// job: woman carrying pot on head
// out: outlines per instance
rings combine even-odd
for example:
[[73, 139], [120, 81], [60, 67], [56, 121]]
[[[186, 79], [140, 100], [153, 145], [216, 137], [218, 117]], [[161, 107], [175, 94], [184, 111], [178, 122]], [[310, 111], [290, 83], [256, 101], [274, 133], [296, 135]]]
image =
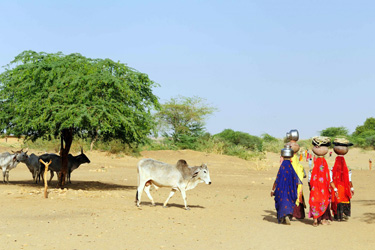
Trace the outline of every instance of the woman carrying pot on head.
[[284, 159], [280, 167], [275, 181], [271, 191], [271, 197], [275, 195], [275, 206], [277, 213], [278, 223], [285, 223], [290, 225], [290, 220], [292, 216], [297, 198], [297, 187], [300, 182], [298, 177], [291, 164], [290, 160], [293, 155], [293, 151], [288, 144], [281, 151], [281, 155]]
[[300, 162], [298, 158], [297, 153], [299, 150], [299, 146], [297, 142], [292, 140], [288, 143], [292, 149], [294, 153], [293, 157], [291, 159], [292, 166], [296, 173], [299, 179], [299, 182], [297, 190], [297, 196], [296, 205], [293, 212], [293, 218], [300, 219], [304, 219], [305, 217], [305, 202], [303, 192], [303, 186], [302, 181], [304, 177], [305, 174], [304, 169]]
[[303, 193], [303, 188], [302, 181], [305, 175], [305, 172], [303, 167], [298, 158], [297, 154], [300, 149], [300, 147], [298, 143], [297, 142], [299, 138], [299, 135], [298, 130], [291, 130], [290, 132], [286, 134], [289, 141], [288, 144], [290, 146], [294, 153], [292, 158], [291, 159], [292, 166], [296, 173], [299, 179], [300, 184], [298, 185], [297, 192], [297, 196], [296, 205], [294, 208], [293, 214], [293, 218], [300, 219], [304, 219], [305, 217], [305, 207], [306, 207], [304, 198]]
[[336, 138], [333, 143], [334, 145], [334, 150], [337, 155], [334, 166], [332, 169], [332, 178], [333, 182], [337, 189], [337, 196], [333, 195], [332, 196], [331, 208], [334, 215], [334, 219], [340, 221], [344, 219], [343, 215], [350, 217], [351, 213], [351, 207], [350, 200], [354, 194], [354, 188], [351, 179], [351, 172], [348, 168], [344, 156], [349, 150], [349, 146], [354, 145], [344, 138]]
[[309, 201], [310, 207], [310, 213], [314, 220], [313, 226], [318, 226], [319, 223], [324, 225], [329, 224], [333, 220], [330, 212], [330, 192], [331, 186], [337, 196], [337, 190], [333, 182], [332, 182], [328, 165], [324, 157], [328, 152], [328, 148], [331, 143], [329, 137], [314, 137], [312, 140], [313, 147], [313, 151], [317, 156], [311, 174], [310, 185], [310, 197]]

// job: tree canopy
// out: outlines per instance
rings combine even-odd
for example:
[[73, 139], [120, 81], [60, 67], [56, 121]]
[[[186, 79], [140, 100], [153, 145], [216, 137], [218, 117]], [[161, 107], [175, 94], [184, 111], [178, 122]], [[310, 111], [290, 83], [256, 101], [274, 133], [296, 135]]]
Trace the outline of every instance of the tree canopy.
[[357, 126], [353, 134], [353, 135], [357, 136], [368, 131], [375, 131], [375, 118], [371, 117], [369, 118], [367, 118], [363, 125]]
[[187, 97], [179, 96], [168, 101], [161, 105], [161, 109], [156, 115], [156, 117], [159, 122], [160, 128], [164, 133], [165, 136], [171, 136], [175, 142], [180, 141], [182, 137], [190, 136], [196, 137], [203, 133], [204, 127], [204, 122], [207, 117], [213, 113], [216, 109], [205, 103], [205, 100], [199, 97]]
[[320, 134], [321, 136], [325, 136], [333, 138], [333, 137], [342, 136], [348, 136], [349, 131], [348, 130], [347, 128], [343, 127], [330, 127], [321, 131]]
[[116, 138], [128, 143], [142, 143], [155, 125], [151, 110], [159, 107], [158, 99], [152, 92], [152, 88], [158, 85], [148, 78], [148, 76], [133, 69], [124, 64], [107, 59], [93, 59], [87, 58], [77, 53], [68, 55], [57, 53], [49, 53], [29, 51], [24, 51], [11, 62], [0, 76], [0, 97], [1, 101], [0, 124], [1, 133], [13, 134], [17, 136], [24, 135], [29, 139], [58, 137], [63, 129], [71, 129], [73, 133], [85, 138], [99, 138], [105, 140]]

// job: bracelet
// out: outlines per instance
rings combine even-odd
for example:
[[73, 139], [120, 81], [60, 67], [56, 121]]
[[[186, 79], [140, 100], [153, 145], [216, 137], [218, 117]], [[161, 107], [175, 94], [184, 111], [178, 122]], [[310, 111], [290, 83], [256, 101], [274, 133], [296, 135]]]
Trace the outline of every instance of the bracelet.
[[336, 188], [334, 188], [334, 191], [337, 192], [339, 190]]
[[274, 192], [276, 190], [271, 190], [271, 192]]
[[354, 191], [354, 187], [353, 188], [352, 186], [351, 191]]

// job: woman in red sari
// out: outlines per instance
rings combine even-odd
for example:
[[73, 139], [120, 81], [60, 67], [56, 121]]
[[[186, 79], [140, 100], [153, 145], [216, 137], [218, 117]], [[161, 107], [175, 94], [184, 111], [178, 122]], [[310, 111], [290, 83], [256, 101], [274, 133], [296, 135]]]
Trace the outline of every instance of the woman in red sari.
[[354, 194], [354, 189], [351, 180], [351, 174], [346, 164], [344, 156], [348, 151], [350, 146], [354, 145], [346, 139], [342, 138], [336, 138], [334, 142], [334, 150], [337, 155], [334, 166], [332, 170], [332, 179], [334, 183], [338, 190], [338, 195], [332, 197], [332, 201], [331, 205], [335, 220], [339, 221], [343, 220], [343, 215], [350, 217], [351, 211], [350, 200]]
[[328, 152], [328, 148], [331, 143], [329, 137], [313, 137], [312, 144], [314, 145], [313, 152], [319, 157], [314, 161], [314, 166], [311, 173], [311, 177], [309, 185], [310, 187], [310, 197], [309, 201], [310, 207], [310, 213], [314, 219], [313, 226], [318, 226], [318, 224], [328, 224], [332, 221], [332, 217], [330, 211], [330, 188], [332, 187], [337, 194], [337, 190], [333, 183], [332, 183], [328, 166], [324, 156]]

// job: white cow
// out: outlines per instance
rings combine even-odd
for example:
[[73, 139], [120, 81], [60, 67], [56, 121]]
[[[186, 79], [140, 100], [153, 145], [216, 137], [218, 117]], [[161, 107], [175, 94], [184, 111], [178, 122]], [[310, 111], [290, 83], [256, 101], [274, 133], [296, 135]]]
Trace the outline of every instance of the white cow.
[[9, 182], [9, 171], [17, 166], [19, 162], [25, 162], [27, 159], [28, 158], [27, 151], [25, 152], [24, 153], [22, 149], [19, 151], [13, 152], [13, 154], [11, 154], [7, 152], [0, 154], [0, 167], [2, 168], [3, 176], [3, 183], [5, 183], [5, 178], [7, 181], [8, 184]]
[[171, 187], [172, 189], [170, 195], [164, 203], [162, 207], [166, 207], [169, 200], [178, 189], [180, 191], [185, 205], [185, 209], [189, 210], [186, 198], [186, 191], [195, 188], [198, 183], [204, 182], [207, 184], [211, 184], [209, 172], [206, 163], [199, 166], [192, 167], [188, 166], [185, 160], [179, 160], [176, 165], [172, 165], [151, 159], [142, 159], [138, 164], [138, 185], [136, 197], [136, 203], [138, 207], [140, 207], [142, 191], [144, 190], [154, 206], [155, 203], [150, 193], [150, 188], [152, 183], [156, 188], [163, 187]]

